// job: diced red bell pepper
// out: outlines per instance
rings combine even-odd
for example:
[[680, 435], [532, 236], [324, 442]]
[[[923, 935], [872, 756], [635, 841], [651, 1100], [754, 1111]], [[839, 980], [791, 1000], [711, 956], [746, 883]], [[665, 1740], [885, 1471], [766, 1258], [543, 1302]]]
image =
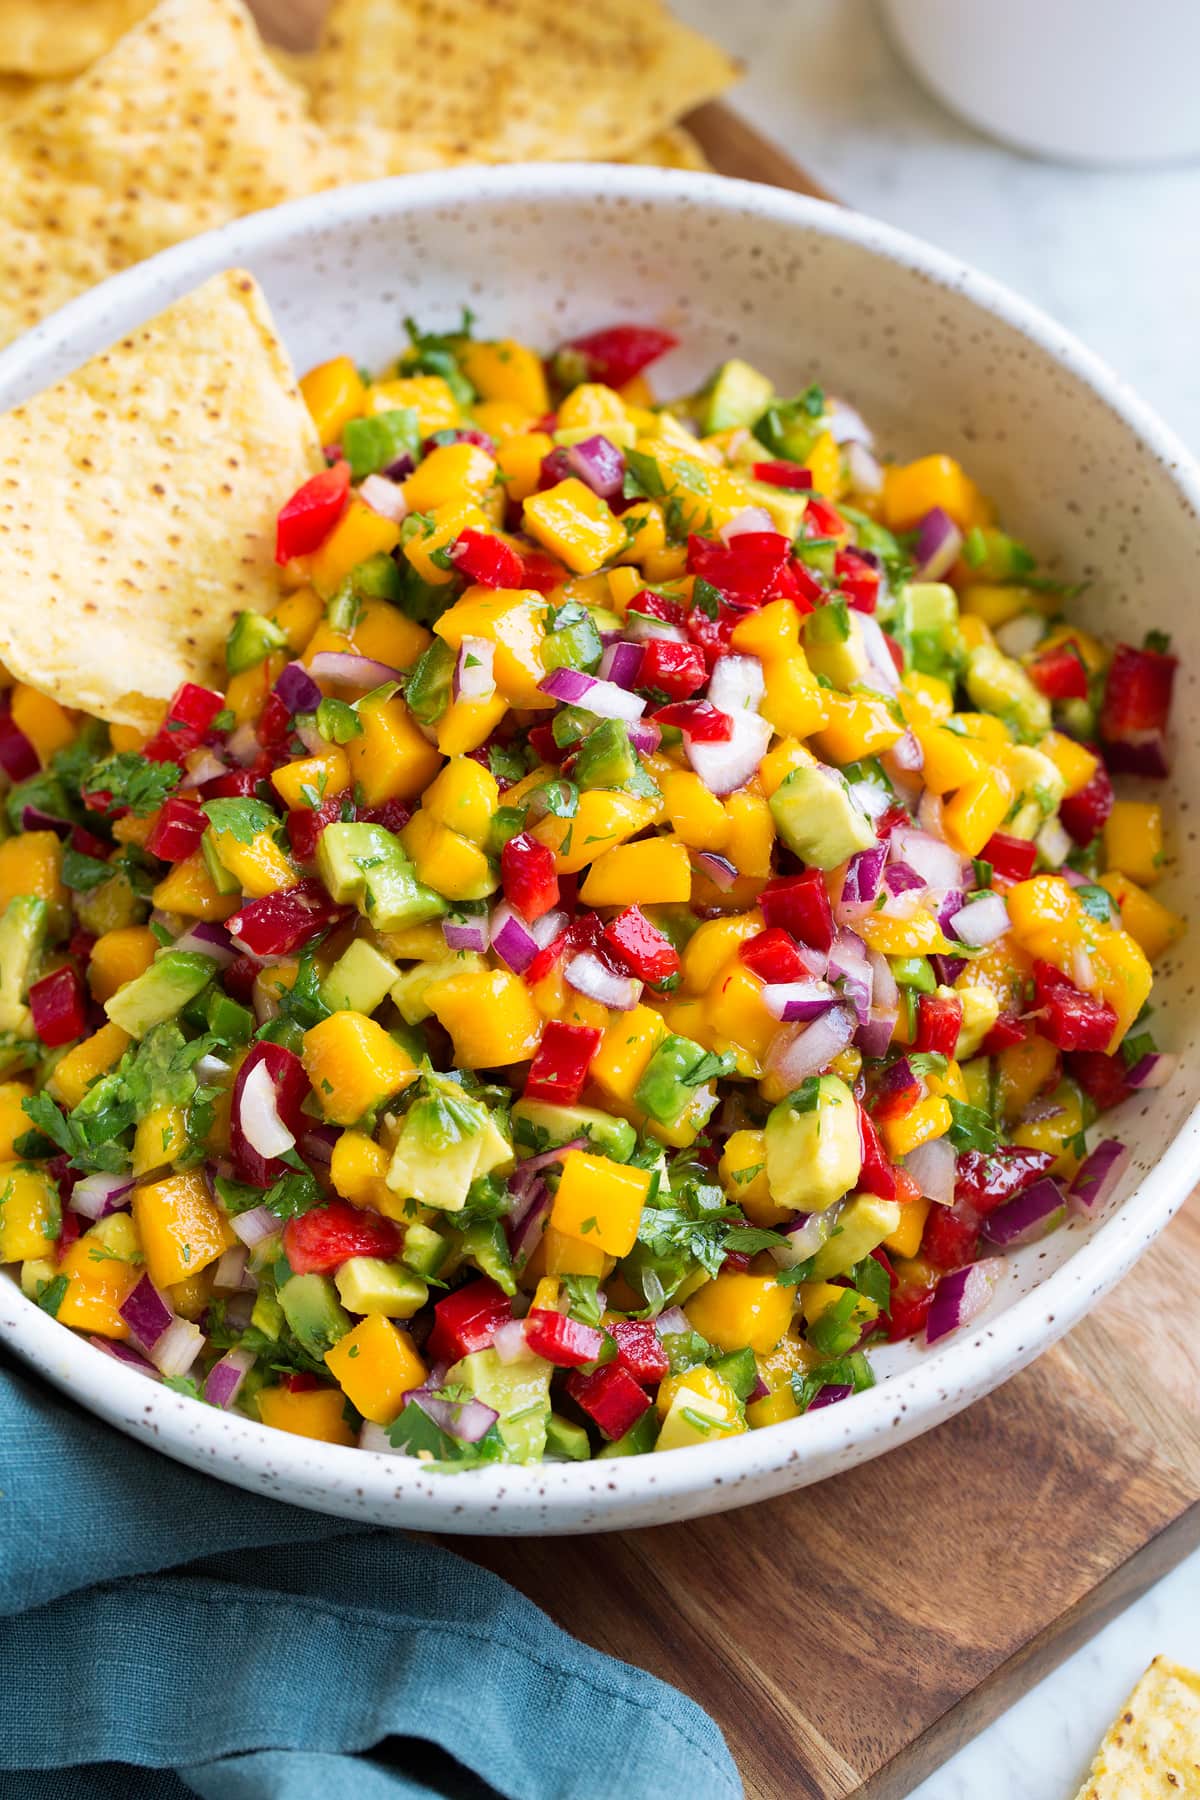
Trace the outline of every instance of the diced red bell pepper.
[[413, 810], [409, 804], [394, 796], [386, 801], [379, 807], [356, 809], [356, 820], [379, 825], [396, 835], [410, 822]]
[[85, 965], [90, 959], [96, 941], [96, 935], [77, 925], [72, 930], [67, 947], [68, 953]]
[[492, 1345], [497, 1327], [512, 1317], [511, 1302], [495, 1282], [486, 1277], [482, 1277], [454, 1290], [437, 1303], [434, 1309], [435, 1321], [427, 1343], [428, 1356], [435, 1362], [457, 1362], [461, 1357]]
[[833, 538], [846, 536], [850, 529], [841, 514], [829, 502], [814, 495], [808, 499], [803, 526], [804, 536], [808, 538]]
[[645, 982], [657, 985], [678, 974], [681, 966], [679, 954], [669, 939], [635, 905], [624, 909], [604, 927], [603, 938], [617, 961]]
[[552, 450], [541, 461], [538, 480], [539, 491], [550, 489], [575, 476], [575, 470], [564, 448], [559, 447]]
[[670, 702], [650, 716], [661, 726], [669, 725], [676, 726], [697, 742], [725, 742], [733, 736], [733, 720], [731, 715], [717, 708], [707, 699]]
[[666, 694], [670, 701], [685, 701], [704, 686], [708, 676], [704, 657], [697, 646], [659, 638], [646, 642], [634, 686], [641, 688], [650, 688]]
[[1066, 977], [1050, 963], [1034, 961], [1035, 1000], [1044, 1013], [1039, 1023], [1039, 1031], [1061, 1050], [1106, 1050], [1118, 1025], [1117, 1013], [1107, 1001], [1082, 992]]
[[87, 996], [82, 980], [75, 968], [65, 965], [30, 985], [28, 995], [34, 1029], [39, 1038], [47, 1047], [54, 1048], [69, 1043], [83, 1035], [87, 1021]]
[[1104, 826], [1111, 812], [1115, 797], [1112, 782], [1107, 769], [1101, 764], [1086, 785], [1075, 794], [1064, 799], [1060, 806], [1060, 817], [1062, 824], [1076, 844], [1086, 847]]
[[858, 1115], [862, 1160], [857, 1185], [860, 1189], [886, 1200], [897, 1198], [897, 1172], [886, 1155], [872, 1119], [864, 1107], [859, 1106]]
[[1133, 1092], [1126, 1080], [1127, 1068], [1121, 1054], [1111, 1055], [1098, 1051], [1075, 1051], [1067, 1057], [1067, 1070], [1088, 1096], [1099, 1111], [1103, 1112], [1120, 1104]]
[[1178, 658], [1172, 655], [1119, 643], [1109, 667], [1104, 700], [1100, 717], [1101, 738], [1113, 743], [1127, 741], [1143, 733], [1164, 731], [1167, 725]]
[[469, 528], [460, 533], [449, 552], [450, 560], [458, 571], [474, 583], [490, 588], [518, 589], [523, 586], [521, 556], [497, 536]]
[[835, 928], [829, 896], [821, 872], [817, 870], [808, 870], [798, 875], [775, 877], [765, 885], [759, 896], [759, 906], [767, 926], [782, 928], [794, 938], [820, 951], [828, 951], [832, 946]]
[[813, 483], [811, 471], [798, 465], [784, 461], [772, 460], [752, 464], [752, 474], [755, 479], [778, 487], [795, 490], [811, 490]]
[[277, 518], [276, 561], [281, 565], [298, 556], [310, 554], [319, 548], [341, 517], [349, 497], [351, 470], [347, 461], [339, 460], [304, 483], [281, 508]]
[[875, 822], [875, 830], [878, 841], [888, 841], [897, 826], [911, 824], [910, 816], [904, 807], [894, 803], [886, 809]]
[[291, 711], [279, 694], [273, 691], [266, 698], [255, 727], [255, 732], [258, 742], [265, 750], [278, 754], [283, 751], [291, 732]]
[[781, 576], [777, 589], [778, 597], [791, 598], [802, 615], [812, 612], [826, 597], [825, 587], [816, 572], [793, 556], [789, 560]]
[[228, 994], [240, 1003], [247, 1006], [252, 1004], [254, 984], [261, 966], [254, 958], [240, 954], [222, 973], [222, 984]]
[[976, 1225], [958, 1214], [954, 1208], [935, 1203], [929, 1210], [922, 1237], [920, 1256], [944, 1272], [956, 1269], [976, 1260], [979, 1252], [979, 1233]]
[[266, 1190], [287, 1173], [287, 1164], [280, 1158], [266, 1158], [249, 1143], [242, 1122], [242, 1098], [247, 1080], [259, 1065], [265, 1063], [272, 1085], [276, 1110], [282, 1125], [298, 1138], [307, 1126], [301, 1107], [311, 1091], [300, 1057], [281, 1045], [263, 1040], [253, 1045], [241, 1066], [234, 1084], [230, 1120], [230, 1148], [236, 1177], [243, 1182]]
[[314, 1391], [323, 1385], [314, 1374], [306, 1371], [280, 1374], [279, 1385], [293, 1393], [300, 1393]]
[[507, 840], [501, 852], [501, 879], [505, 899], [527, 922], [532, 923], [555, 907], [559, 899], [559, 887], [553, 852], [526, 832], [522, 832]]
[[739, 958], [767, 985], [804, 981], [810, 977], [811, 972], [801, 956], [795, 941], [788, 932], [778, 927], [772, 927], [739, 944]]
[[720, 1273], [748, 1273], [751, 1265], [751, 1259], [748, 1253], [735, 1251], [727, 1251], [721, 1265]]
[[906, 1340], [916, 1335], [924, 1328], [933, 1300], [934, 1284], [921, 1287], [898, 1287], [891, 1295], [886, 1327], [887, 1341], [893, 1343]]
[[376, 1213], [353, 1206], [341, 1199], [334, 1199], [327, 1204], [287, 1221], [283, 1234], [283, 1249], [289, 1265], [295, 1274], [332, 1273], [353, 1257], [363, 1256], [387, 1259], [396, 1255], [401, 1246], [401, 1233], [396, 1223]]
[[835, 578], [838, 585], [845, 594], [851, 607], [865, 613], [874, 613], [877, 606], [881, 581], [880, 568], [862, 552], [852, 546], [837, 550], [834, 563]]
[[261, 751], [255, 764], [249, 767], [232, 769], [203, 784], [199, 791], [203, 800], [219, 798], [251, 798], [256, 797], [259, 784], [270, 771], [270, 759]]
[[1010, 1013], [1001, 1013], [982, 1041], [981, 1049], [989, 1056], [998, 1054], [1003, 1050], [1024, 1042], [1029, 1034], [1029, 1027], [1018, 1015]]
[[668, 1358], [655, 1325], [649, 1320], [626, 1319], [617, 1321], [608, 1328], [618, 1347], [618, 1361], [639, 1384], [648, 1386], [656, 1384], [668, 1375], [670, 1367]]
[[905, 661], [904, 652], [898, 641], [885, 630], [882, 635], [887, 649], [891, 657], [898, 676], [903, 677], [905, 672]]
[[13, 782], [22, 781], [37, 773], [40, 767], [40, 761], [34, 746], [12, 717], [7, 694], [0, 710], [0, 766]]
[[224, 700], [221, 694], [193, 683], [183, 683], [169, 704], [162, 726], [143, 748], [142, 754], [150, 761], [182, 763], [188, 754], [200, 746], [224, 706]]
[[575, 1368], [597, 1360], [604, 1346], [604, 1334], [599, 1330], [569, 1316], [550, 1309], [534, 1308], [525, 1318], [525, 1338], [527, 1346], [537, 1355], [558, 1367]]
[[699, 605], [693, 605], [686, 617], [686, 628], [689, 639], [701, 652], [710, 671], [717, 659], [730, 651], [733, 630], [745, 611], [731, 604], [721, 596], [715, 616], [711, 616], [708, 610]]
[[692, 534], [688, 537], [687, 560], [688, 572], [708, 582], [734, 603], [743, 607], [757, 607], [776, 593], [779, 580], [791, 554], [791, 541], [779, 532], [741, 532], [728, 545]]
[[571, 941], [571, 928], [567, 927], [539, 951], [523, 974], [523, 979], [529, 987], [533, 987], [543, 980], [564, 956]]
[[248, 902], [226, 922], [238, 948], [258, 957], [288, 956], [347, 912], [346, 908], [337, 906], [319, 881], [310, 878], [289, 889], [279, 890]]
[[915, 1047], [918, 1052], [942, 1054], [949, 1058], [954, 1056], [963, 1017], [962, 1001], [956, 996], [921, 994], [918, 998], [918, 1014]]
[[566, 1378], [566, 1389], [576, 1403], [592, 1420], [605, 1438], [614, 1441], [624, 1435], [651, 1406], [651, 1399], [620, 1361], [615, 1360], [586, 1375], [575, 1372]]
[[970, 1208], [979, 1216], [985, 1216], [1004, 1202], [1029, 1188], [1049, 1169], [1054, 1160], [1053, 1153], [1021, 1146], [999, 1146], [989, 1153], [970, 1149], [957, 1156], [954, 1200], [962, 1205], [964, 1213]]
[[112, 853], [112, 844], [80, 825], [72, 825], [70, 833], [70, 846], [82, 854], [98, 860], [105, 860]]
[[575, 352], [584, 360], [587, 380], [619, 389], [656, 360], [677, 346], [678, 340], [674, 335], [661, 329], [633, 324], [623, 324], [598, 330], [570, 340], [561, 348]]
[[1068, 643], [1063, 643], [1037, 655], [1028, 666], [1029, 676], [1044, 696], [1054, 701], [1076, 698], [1086, 700], [1088, 693], [1088, 677], [1086, 667], [1077, 648]]
[[900, 1118], [907, 1114], [925, 1095], [924, 1085], [911, 1068], [907, 1058], [901, 1058], [884, 1069], [872, 1099], [872, 1113], [875, 1118], [889, 1120]]
[[173, 794], [165, 800], [158, 814], [146, 845], [149, 853], [167, 862], [180, 862], [192, 855], [199, 847], [206, 828], [206, 821], [196, 800]]
[[1037, 848], [1034, 841], [1020, 838], [998, 831], [988, 840], [981, 854], [983, 859], [990, 863], [995, 873], [1007, 880], [1018, 882], [1028, 879], [1032, 875], [1037, 856]]
[[297, 808], [289, 811], [286, 818], [286, 827], [290, 847], [297, 860], [304, 864], [310, 864], [315, 860], [318, 841], [326, 825], [342, 819], [343, 796], [329, 795], [315, 808]]
[[548, 555], [541, 552], [532, 551], [523, 553], [521, 560], [521, 576], [518, 587], [532, 589], [546, 595], [569, 579], [569, 574], [563, 565]]
[[682, 626], [686, 623], [687, 611], [681, 602], [672, 598], [649, 589], [642, 589], [634, 596], [627, 609], [627, 614], [640, 615], [676, 626]]
[[564, 1105], [577, 1105], [586, 1081], [591, 1061], [599, 1046], [602, 1034], [599, 1029], [550, 1020], [545, 1025], [525, 1082], [524, 1097]]
[[[529, 743], [540, 761], [555, 765], [562, 764], [566, 754], [566, 748], [557, 744], [554, 739], [552, 726], [544, 724], [531, 727], [527, 734]], [[479, 757], [483, 764], [487, 766], [486, 757]], [[504, 784], [500, 784], [502, 792]]]

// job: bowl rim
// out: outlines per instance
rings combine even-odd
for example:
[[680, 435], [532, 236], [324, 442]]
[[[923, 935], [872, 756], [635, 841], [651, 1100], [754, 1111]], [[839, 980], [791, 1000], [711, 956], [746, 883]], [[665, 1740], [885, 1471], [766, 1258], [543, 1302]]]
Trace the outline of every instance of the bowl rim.
[[[491, 1465], [454, 1476], [430, 1474], [409, 1458], [299, 1439], [233, 1414], [217, 1414], [128, 1370], [42, 1311], [11, 1282], [17, 1311], [0, 1305], [0, 1339], [92, 1410], [185, 1460], [200, 1461], [193, 1446], [213, 1440], [201, 1466], [259, 1492], [269, 1487], [307, 1505], [400, 1516], [406, 1525], [465, 1531], [547, 1531], [581, 1529], [622, 1525], [632, 1513], [674, 1516], [736, 1504], [739, 1486], [774, 1476], [773, 1493], [795, 1484], [784, 1471], [838, 1457], [840, 1469], [909, 1440], [994, 1388], [1059, 1339], [1117, 1282], [1183, 1203], [1193, 1184], [1200, 1130], [1200, 1104], [1183, 1119], [1156, 1163], [1110, 1217], [1059, 1267], [977, 1329], [950, 1337], [914, 1365], [837, 1407], [660, 1459], [652, 1456], [529, 1466]], [[1033, 342], [1097, 397], [1148, 450], [1200, 518], [1200, 466], [1170, 428], [1098, 357], [1042, 310], [949, 253], [866, 215], [792, 191], [710, 174], [631, 165], [533, 164], [401, 176], [316, 194], [236, 220], [169, 249], [82, 294], [0, 352], [0, 394], [22, 383], [47, 356], [55, 356], [107, 319], [127, 314], [126, 330], [161, 308], [164, 287], [184, 288], [311, 231], [351, 227], [453, 204], [568, 199], [668, 201], [802, 227], [858, 246], [953, 292]], [[671, 1506], [708, 1493], [706, 1506]]]

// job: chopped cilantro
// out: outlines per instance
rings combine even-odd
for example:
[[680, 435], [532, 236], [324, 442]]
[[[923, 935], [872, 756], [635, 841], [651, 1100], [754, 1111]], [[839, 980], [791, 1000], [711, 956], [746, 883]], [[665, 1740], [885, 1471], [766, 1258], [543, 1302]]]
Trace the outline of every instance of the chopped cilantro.
[[127, 809], [137, 818], [147, 817], [158, 810], [181, 779], [182, 771], [174, 762], [153, 762], [135, 752], [119, 752], [93, 765], [82, 784], [89, 795], [109, 795], [105, 811], [108, 816]]

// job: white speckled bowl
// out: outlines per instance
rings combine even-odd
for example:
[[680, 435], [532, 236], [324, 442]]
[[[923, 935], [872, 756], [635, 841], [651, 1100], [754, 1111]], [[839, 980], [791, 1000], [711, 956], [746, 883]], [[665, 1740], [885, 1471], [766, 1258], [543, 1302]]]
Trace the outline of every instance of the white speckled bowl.
[[[389, 181], [294, 203], [182, 245], [87, 294], [0, 355], [0, 407], [33, 393], [221, 267], [244, 264], [261, 280], [300, 368], [343, 350], [376, 366], [401, 347], [403, 314], [448, 322], [466, 300], [486, 331], [549, 345], [567, 334], [624, 318], [669, 324], [684, 344], [656, 374], [662, 392], [681, 391], [734, 350], [771, 372], [783, 392], [817, 379], [862, 407], [888, 450], [959, 452], [1013, 523], [1055, 566], [1095, 581], [1084, 606], [1101, 630], [1139, 640], [1149, 624], [1170, 629], [1184, 658], [1176, 704], [1180, 730], [1167, 897], [1179, 902], [1200, 888], [1200, 854], [1184, 797], [1200, 788], [1200, 737], [1189, 729], [1200, 660], [1200, 611], [1193, 603], [1200, 563], [1200, 471], [1172, 436], [1105, 368], [1041, 313], [941, 253], [863, 217], [765, 187], [644, 168], [527, 166]], [[1069, 1329], [1130, 1266], [1183, 1200], [1197, 1175], [1200, 1068], [1192, 1058], [1199, 932], [1162, 968], [1161, 1044], [1184, 1054], [1171, 1086], [1111, 1120], [1134, 1149], [1134, 1167], [1104, 1215], [1005, 1258], [989, 1309], [970, 1329], [930, 1351], [908, 1344], [876, 1354], [879, 1386], [838, 1406], [716, 1446], [615, 1461], [432, 1477], [413, 1461], [301, 1441], [164, 1391], [103, 1356], [0, 1281], [0, 1337], [59, 1386], [130, 1435], [246, 1488], [364, 1520], [466, 1533], [575, 1532], [659, 1523], [747, 1503], [830, 1476], [927, 1430], [1010, 1376]]]

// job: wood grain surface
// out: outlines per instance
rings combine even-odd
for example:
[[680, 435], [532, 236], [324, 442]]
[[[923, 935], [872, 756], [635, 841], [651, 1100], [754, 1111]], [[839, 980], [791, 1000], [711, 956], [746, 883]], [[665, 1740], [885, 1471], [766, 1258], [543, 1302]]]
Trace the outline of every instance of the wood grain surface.
[[[681, 1687], [714, 1715], [728, 1738], [751, 1800], [897, 1800], [1200, 1541], [1200, 1358], [1194, 1336], [1200, 1312], [1200, 1215], [1194, 1207], [1177, 1219], [1122, 1285], [1068, 1339], [1007, 1385], [924, 1438], [836, 1479], [759, 1506], [697, 1522], [587, 1539], [452, 1539], [452, 1547], [505, 1576], [574, 1634]], [[713, 103], [686, 120], [718, 171], [830, 199], [821, 186], [722, 104]], [[266, 34], [291, 49], [314, 41], [326, 0], [255, 0]]]

